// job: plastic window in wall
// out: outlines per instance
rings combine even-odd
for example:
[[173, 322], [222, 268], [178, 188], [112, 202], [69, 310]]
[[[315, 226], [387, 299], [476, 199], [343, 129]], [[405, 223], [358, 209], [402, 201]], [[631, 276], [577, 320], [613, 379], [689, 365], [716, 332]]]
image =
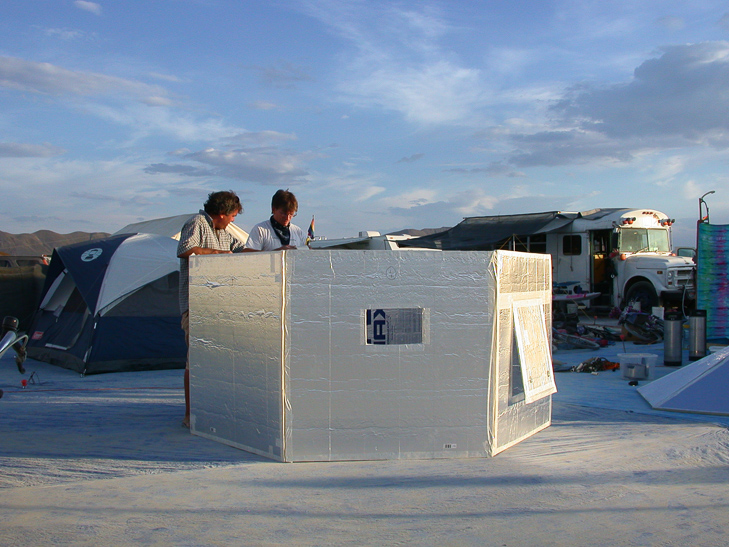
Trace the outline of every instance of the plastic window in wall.
[[543, 303], [537, 300], [526, 300], [513, 303], [513, 311], [514, 323], [524, 388], [526, 404], [534, 402], [556, 392], [552, 364], [549, 339], [547, 335]]

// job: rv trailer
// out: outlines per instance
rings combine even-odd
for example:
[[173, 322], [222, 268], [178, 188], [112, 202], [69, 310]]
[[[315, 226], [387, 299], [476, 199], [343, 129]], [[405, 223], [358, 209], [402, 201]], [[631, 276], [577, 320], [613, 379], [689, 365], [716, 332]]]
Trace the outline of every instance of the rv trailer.
[[594, 305], [623, 307], [629, 303], [646, 311], [657, 305], [690, 307], [695, 300], [695, 264], [690, 257], [676, 256], [672, 251], [671, 227], [675, 220], [654, 209], [605, 208], [579, 212], [558, 211], [510, 215], [470, 217], [448, 230], [423, 237], [383, 236], [375, 232], [362, 232], [358, 238], [312, 242], [312, 248], [345, 248], [356, 240], [356, 248], [379, 248], [459, 250], [509, 250], [551, 254], [553, 281], [555, 285], [570, 286], [574, 292], [599, 293], [587, 306]]

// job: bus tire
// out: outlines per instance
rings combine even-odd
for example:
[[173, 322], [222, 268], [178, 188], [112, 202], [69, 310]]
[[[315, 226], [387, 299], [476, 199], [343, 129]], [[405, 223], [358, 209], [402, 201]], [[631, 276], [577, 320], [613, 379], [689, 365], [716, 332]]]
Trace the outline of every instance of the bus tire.
[[647, 281], [639, 281], [630, 287], [624, 301], [624, 307], [636, 302], [640, 303], [641, 311], [650, 314], [653, 307], [658, 306], [659, 300], [653, 285]]

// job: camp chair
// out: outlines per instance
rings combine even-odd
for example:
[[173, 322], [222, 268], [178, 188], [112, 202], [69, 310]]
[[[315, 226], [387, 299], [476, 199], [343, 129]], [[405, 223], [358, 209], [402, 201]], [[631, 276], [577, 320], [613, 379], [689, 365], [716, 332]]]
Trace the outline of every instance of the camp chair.
[[7, 316], [3, 319], [2, 326], [2, 333], [0, 341], [0, 358], [11, 346], [16, 353], [15, 359], [18, 370], [21, 374], [26, 373], [23, 364], [26, 358], [26, 350], [25, 345], [28, 339], [28, 335], [22, 332], [18, 332], [19, 319], [11, 316]]

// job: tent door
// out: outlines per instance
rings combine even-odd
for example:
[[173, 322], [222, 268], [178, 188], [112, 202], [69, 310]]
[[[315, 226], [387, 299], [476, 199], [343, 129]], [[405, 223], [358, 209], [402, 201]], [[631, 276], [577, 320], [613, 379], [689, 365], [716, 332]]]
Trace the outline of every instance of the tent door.
[[57, 318], [67, 303], [76, 286], [71, 276], [64, 270], [53, 282], [43, 299], [39, 307], [42, 309], [52, 312]]
[[74, 346], [82, 332], [87, 319], [90, 314], [89, 310], [78, 289], [74, 288], [64, 306], [59, 314], [55, 314], [58, 318], [54, 326], [47, 334], [45, 346], [51, 348], [66, 350]]

